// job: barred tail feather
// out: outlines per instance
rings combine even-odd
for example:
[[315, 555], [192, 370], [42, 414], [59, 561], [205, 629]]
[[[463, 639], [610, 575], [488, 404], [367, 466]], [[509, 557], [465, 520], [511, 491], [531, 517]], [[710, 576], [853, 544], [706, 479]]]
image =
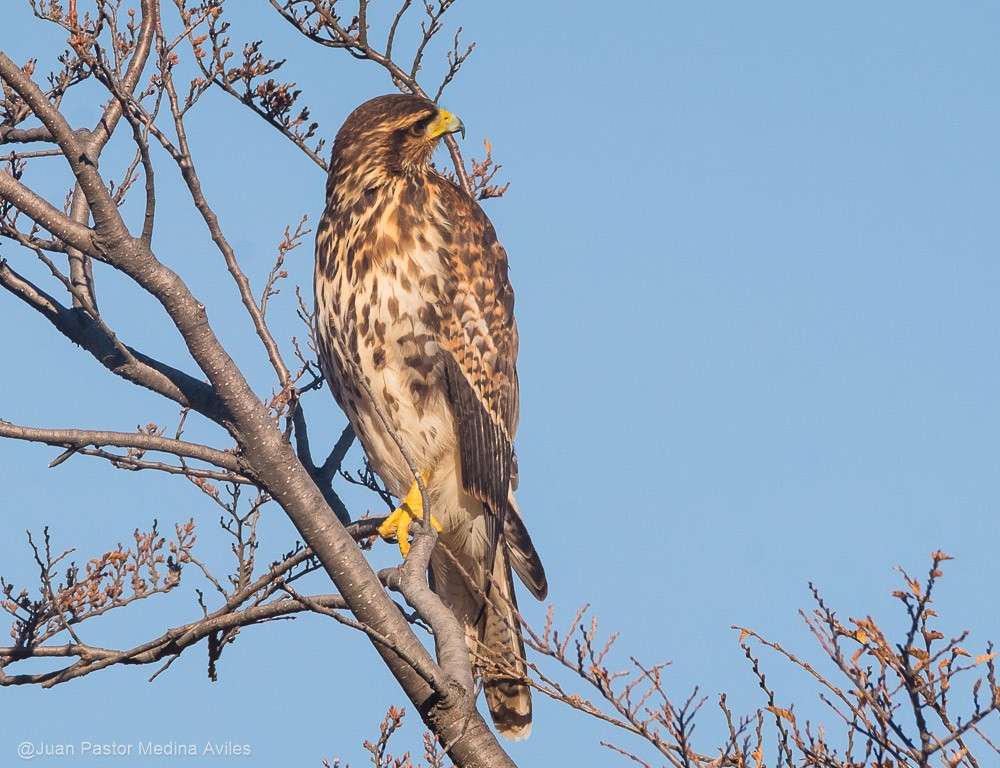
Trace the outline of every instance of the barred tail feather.
[[522, 681], [527, 677], [524, 643], [518, 620], [515, 614], [516, 604], [512, 574], [505, 547], [499, 547], [494, 565], [495, 583], [489, 604], [482, 618], [482, 651], [488, 658], [482, 674], [483, 687], [488, 709], [500, 735], [510, 740], [520, 740], [528, 737], [531, 731], [532, 711], [530, 687]]
[[516, 605], [511, 568], [505, 546], [499, 547], [494, 562], [493, 583], [489, 590], [489, 605], [484, 605], [485, 584], [477, 589], [470, 585], [468, 575], [480, 582], [487, 582], [481, 567], [477, 568], [475, 562], [457, 564], [456, 560], [464, 561], [459, 550], [451, 554], [443, 549], [448, 546], [440, 540], [431, 561], [430, 580], [432, 589], [440, 595], [464, 627], [471, 658], [481, 680], [488, 709], [497, 731], [506, 738], [519, 741], [530, 734], [532, 714], [530, 689], [523, 681], [526, 676], [525, 652], [519, 624], [514, 613]]

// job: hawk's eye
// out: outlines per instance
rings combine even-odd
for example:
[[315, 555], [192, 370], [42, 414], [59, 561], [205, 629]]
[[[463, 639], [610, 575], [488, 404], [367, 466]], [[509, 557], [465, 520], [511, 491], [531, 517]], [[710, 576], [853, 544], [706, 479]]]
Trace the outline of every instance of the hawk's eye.
[[410, 127], [410, 131], [411, 135], [421, 137], [426, 136], [428, 128], [431, 118], [426, 118], [419, 121]]

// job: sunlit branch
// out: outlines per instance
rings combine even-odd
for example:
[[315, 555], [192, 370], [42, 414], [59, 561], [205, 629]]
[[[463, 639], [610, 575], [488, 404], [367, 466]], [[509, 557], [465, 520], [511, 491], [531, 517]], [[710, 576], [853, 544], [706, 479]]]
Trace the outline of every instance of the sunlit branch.
[[21, 426], [0, 419], [0, 437], [40, 443], [67, 449], [97, 448], [110, 446], [171, 454], [182, 458], [200, 460], [241, 476], [244, 468], [236, 455], [201, 445], [153, 434], [71, 429], [46, 429]]

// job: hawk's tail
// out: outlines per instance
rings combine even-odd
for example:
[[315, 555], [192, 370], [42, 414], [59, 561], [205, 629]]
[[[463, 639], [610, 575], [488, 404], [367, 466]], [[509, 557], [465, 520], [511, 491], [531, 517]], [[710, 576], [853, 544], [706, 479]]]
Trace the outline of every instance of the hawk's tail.
[[487, 705], [493, 721], [500, 735], [513, 740], [520, 740], [530, 736], [532, 716], [530, 688], [524, 681], [527, 677], [524, 642], [516, 612], [516, 602], [511, 569], [506, 550], [501, 541], [495, 559], [493, 572], [494, 582], [489, 594], [490, 598], [481, 618], [481, 640], [483, 648], [481, 654], [485, 657], [482, 669], [482, 682]]
[[[464, 557], [460, 542], [447, 542], [447, 536], [443, 536], [432, 555], [430, 573], [431, 586], [455, 614], [464, 628], [472, 662], [482, 683], [488, 708], [498, 732], [504, 737], [516, 740], [526, 738], [530, 733], [532, 714], [530, 690], [526, 683], [526, 669], [524, 645], [515, 611], [516, 606], [510, 562], [506, 544], [502, 536], [494, 559], [492, 583], [483, 571], [484, 558], [471, 559]], [[488, 594], [487, 605], [482, 599]]]

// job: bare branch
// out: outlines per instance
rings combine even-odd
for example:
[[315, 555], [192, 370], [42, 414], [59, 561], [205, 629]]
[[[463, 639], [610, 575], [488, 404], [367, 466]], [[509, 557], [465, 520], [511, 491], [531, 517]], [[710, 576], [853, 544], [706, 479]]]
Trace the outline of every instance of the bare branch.
[[[422, 23], [423, 35], [409, 70], [403, 68], [392, 57], [392, 50], [399, 21], [411, 3], [405, 1], [389, 30], [384, 53], [379, 51], [369, 41], [367, 30], [362, 36], [357, 25], [343, 26], [333, 11], [333, 4], [322, 0], [268, 0], [282, 17], [309, 39], [326, 46], [345, 49], [357, 58], [374, 62], [386, 70], [395, 85], [401, 92], [414, 94], [430, 99], [430, 95], [423, 89], [416, 77], [424, 51], [431, 40], [441, 29], [439, 18], [452, 5], [451, 1], [440, 3], [437, 9], [425, 2], [425, 12], [431, 21], [427, 24]], [[451, 156], [458, 183], [471, 194], [471, 188], [460, 150], [453, 135], [445, 135], [444, 140]], [[302, 15], [297, 12], [296, 5], [311, 3], [312, 7]], [[310, 21], [313, 16], [317, 18], [316, 22]], [[439, 96], [444, 86], [437, 90]]]
[[[16, 675], [5, 674], [0, 664], [0, 686], [8, 686], [36, 684], [46, 688], [81, 677], [117, 664], [135, 665], [156, 663], [168, 657], [175, 656], [213, 634], [289, 616], [304, 611], [344, 609], [347, 603], [338, 595], [322, 595], [309, 598], [308, 604], [294, 599], [277, 600], [264, 605], [250, 607], [240, 611], [230, 612], [226, 609], [207, 618], [168, 630], [160, 637], [127, 650], [113, 650], [76, 644], [35, 648], [31, 656], [37, 658], [78, 658], [76, 663], [52, 672]], [[24, 656], [17, 647], [0, 648], [0, 660], [14, 660]]]
[[[116, 242], [129, 236], [115, 204], [104, 185], [96, 169], [96, 159], [90, 156], [88, 149], [68, 124], [63, 116], [49, 101], [38, 87], [25, 72], [0, 51], [0, 78], [7, 82], [29, 106], [50, 132], [58, 144], [89, 202], [93, 212], [96, 228], [104, 240]], [[0, 195], [7, 197], [1, 186]]]
[[68, 449], [79, 450], [92, 446], [96, 448], [107, 446], [162, 452], [189, 459], [195, 459], [209, 463], [233, 473], [243, 473], [243, 466], [235, 454], [214, 449], [206, 446], [142, 432], [128, 433], [109, 431], [69, 429], [45, 429], [20, 426], [0, 419], [0, 437], [47, 444]]
[[276, 343], [265, 323], [262, 311], [254, 299], [250, 285], [237, 260], [234, 252], [223, 232], [217, 216], [205, 197], [188, 145], [182, 112], [173, 83], [172, 70], [162, 43], [164, 39], [162, 29], [157, 21], [157, 36], [161, 40], [160, 67], [162, 79], [167, 93], [178, 141], [178, 166], [195, 206], [201, 215], [216, 246], [222, 255], [228, 270], [236, 283], [244, 306], [251, 318], [257, 334], [264, 346], [282, 387], [289, 386], [290, 374], [282, 359]]
[[0, 285], [41, 314], [63, 335], [83, 348], [113, 373], [170, 399], [186, 407], [191, 407], [221, 425], [227, 422], [226, 409], [211, 387], [185, 373], [152, 358], [128, 346], [124, 346], [125, 353], [119, 348], [120, 342], [101, 328], [99, 324], [85, 313], [66, 307], [19, 275], [4, 262], [0, 261]]
[[0, 144], [19, 143], [54, 142], [51, 132], [43, 126], [27, 129], [20, 129], [10, 126], [0, 126]]
[[100, 251], [94, 241], [95, 233], [89, 227], [79, 224], [22, 184], [6, 171], [0, 171], [0, 198], [30, 218], [44, 229], [68, 244], [96, 258], [100, 258]]

